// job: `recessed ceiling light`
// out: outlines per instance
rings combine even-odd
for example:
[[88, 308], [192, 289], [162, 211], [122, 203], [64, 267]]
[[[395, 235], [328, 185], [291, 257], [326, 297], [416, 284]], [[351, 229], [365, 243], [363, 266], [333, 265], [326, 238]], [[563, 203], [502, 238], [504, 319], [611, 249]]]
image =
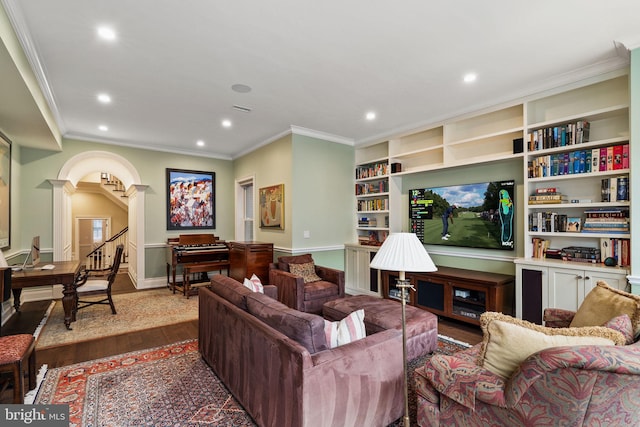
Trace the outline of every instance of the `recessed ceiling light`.
[[463, 78], [465, 83], [469, 83], [474, 82], [477, 78], [477, 74], [473, 73], [468, 73]]
[[106, 26], [102, 26], [97, 28], [97, 33], [99, 37], [105, 40], [112, 41], [116, 39], [116, 35], [115, 31], [111, 28]]
[[197, 146], [202, 147], [206, 144], [205, 143], [203, 140], [198, 140], [196, 143]]
[[101, 93], [97, 95], [97, 97], [98, 101], [104, 104], [107, 104], [111, 102], [111, 98], [108, 94], [104, 93]]
[[101, 131], [105, 132], [109, 130], [108, 126], [104, 125], [100, 125], [99, 124], [98, 129]]
[[235, 84], [231, 86], [232, 90], [239, 93], [247, 93], [251, 91], [252, 89], [250, 86], [242, 84]]
[[365, 118], [366, 116], [366, 120], [371, 121], [375, 120], [376, 116], [376, 113], [374, 112], [367, 112]]
[[223, 120], [222, 119], [221, 125], [226, 128], [230, 128], [232, 126], [232, 122], [230, 120], [227, 119]]

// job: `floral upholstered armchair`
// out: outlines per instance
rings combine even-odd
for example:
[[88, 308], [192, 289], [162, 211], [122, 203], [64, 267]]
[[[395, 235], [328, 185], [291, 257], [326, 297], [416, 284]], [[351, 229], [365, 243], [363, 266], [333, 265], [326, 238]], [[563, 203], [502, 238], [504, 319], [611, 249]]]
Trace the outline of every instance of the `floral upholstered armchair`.
[[577, 426], [605, 426], [640, 425], [640, 345], [638, 334], [640, 330], [640, 297], [615, 290], [600, 282], [587, 296], [577, 312], [554, 309], [544, 310], [545, 327], [496, 313], [482, 314], [483, 342], [466, 350], [450, 355], [434, 355], [423, 367], [416, 369], [417, 417], [419, 426], [547, 426], [554, 425]]

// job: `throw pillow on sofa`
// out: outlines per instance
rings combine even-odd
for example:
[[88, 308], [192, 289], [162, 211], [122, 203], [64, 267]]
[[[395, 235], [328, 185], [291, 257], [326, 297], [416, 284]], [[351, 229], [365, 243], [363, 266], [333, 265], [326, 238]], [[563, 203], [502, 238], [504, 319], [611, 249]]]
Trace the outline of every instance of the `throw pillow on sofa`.
[[633, 328], [632, 323], [628, 315], [624, 314], [623, 315], [617, 316], [607, 322], [602, 326], [621, 332], [625, 339], [625, 345], [633, 344], [634, 340], [634, 332]]
[[573, 328], [549, 328], [538, 325], [500, 313], [492, 312], [486, 312], [481, 315], [480, 320], [483, 336], [478, 361], [479, 365], [504, 378], [509, 378], [519, 365], [532, 354], [550, 347], [581, 345], [624, 345], [625, 341], [623, 334], [612, 329], [600, 326]]
[[297, 275], [303, 277], [304, 283], [308, 283], [322, 280], [315, 272], [315, 266], [313, 262], [297, 264], [289, 264], [289, 269], [292, 274]]
[[243, 282], [243, 285], [249, 289], [255, 292], [265, 293], [264, 292], [264, 288], [262, 284], [260, 279], [254, 273], [250, 279], [245, 278]]
[[346, 317], [339, 321], [329, 321], [325, 319], [325, 332], [327, 345], [331, 348], [334, 348], [366, 337], [366, 331], [364, 323], [364, 311], [362, 308], [351, 313]]
[[631, 294], [620, 290], [609, 287], [605, 282], [600, 281], [587, 295], [577, 311], [569, 327], [594, 326], [601, 325], [613, 318], [623, 314], [627, 314], [631, 320], [636, 336], [640, 333], [640, 296]]

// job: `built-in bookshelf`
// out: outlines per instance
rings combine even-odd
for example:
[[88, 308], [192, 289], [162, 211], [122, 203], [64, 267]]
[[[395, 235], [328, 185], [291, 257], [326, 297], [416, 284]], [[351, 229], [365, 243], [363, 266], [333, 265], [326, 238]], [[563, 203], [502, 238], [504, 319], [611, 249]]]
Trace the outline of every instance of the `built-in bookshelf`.
[[[521, 314], [523, 270], [545, 271], [539, 291], [547, 297], [548, 306], [560, 307], [570, 299], [572, 306], [602, 278], [621, 289], [625, 288], [630, 259], [631, 220], [611, 222], [596, 216], [613, 212], [631, 219], [629, 145], [629, 80], [625, 70], [528, 97], [522, 101], [466, 115], [392, 137], [387, 140], [356, 149], [357, 236], [362, 244], [372, 235], [380, 242], [388, 233], [402, 231], [403, 211], [402, 180], [409, 175], [454, 168], [464, 172], [466, 166], [506, 162], [521, 162], [523, 171], [522, 186], [524, 206], [519, 206], [517, 212], [525, 233], [518, 237], [518, 251], [524, 255], [516, 259], [516, 313]], [[590, 261], [578, 260], [577, 253], [593, 255]], [[607, 257], [616, 259], [613, 267], [602, 263]], [[568, 285], [564, 280], [579, 280]]]

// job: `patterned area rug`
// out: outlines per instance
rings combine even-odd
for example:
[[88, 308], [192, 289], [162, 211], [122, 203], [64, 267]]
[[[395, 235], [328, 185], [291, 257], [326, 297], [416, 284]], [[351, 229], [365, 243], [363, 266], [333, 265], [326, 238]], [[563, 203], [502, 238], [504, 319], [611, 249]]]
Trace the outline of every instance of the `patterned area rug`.
[[237, 426], [256, 426], [251, 419], [201, 358], [197, 350], [197, 341], [189, 341], [159, 348], [129, 353], [111, 358], [106, 358], [50, 370], [47, 374], [36, 399], [35, 404], [70, 404], [70, 426], [155, 426], [199, 426], [206, 425], [226, 427]]
[[[35, 400], [35, 404], [70, 404], [70, 426], [182, 426], [186, 427], [207, 425], [220, 427], [255, 426], [252, 420], [201, 358], [197, 350], [197, 341], [188, 341], [168, 346], [126, 354], [49, 370]], [[467, 347], [462, 343], [456, 343], [441, 336], [436, 352], [449, 354]], [[409, 375], [430, 356], [414, 359], [409, 366]], [[415, 413], [415, 403], [410, 410]], [[395, 422], [392, 426], [401, 425]]]
[[198, 300], [197, 296], [188, 299], [178, 294], [174, 294], [164, 287], [159, 289], [145, 290], [113, 295], [114, 304], [117, 311], [116, 315], [112, 314], [109, 306], [103, 305], [95, 305], [79, 310], [77, 314], [77, 320], [71, 324], [72, 330], [67, 330], [64, 324], [64, 313], [61, 301], [57, 301], [37, 339], [36, 349], [39, 349], [110, 336], [198, 319]]

